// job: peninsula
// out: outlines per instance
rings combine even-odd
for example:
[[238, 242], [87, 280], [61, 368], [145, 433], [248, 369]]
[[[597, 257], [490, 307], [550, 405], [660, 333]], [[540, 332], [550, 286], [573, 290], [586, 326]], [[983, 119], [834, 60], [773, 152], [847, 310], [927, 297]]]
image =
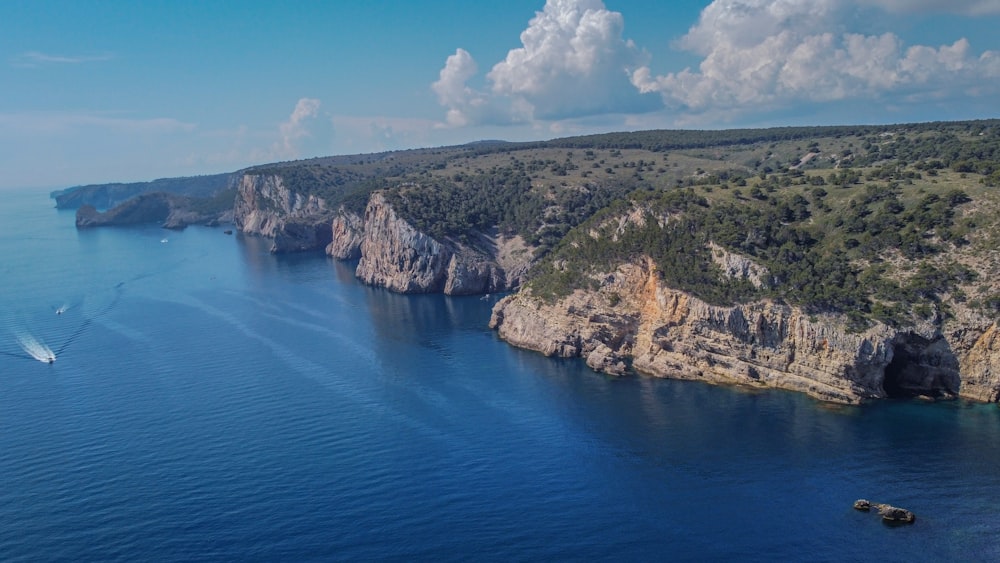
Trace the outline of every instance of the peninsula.
[[[1000, 401], [1000, 253], [1000, 120], [870, 126], [806, 127], [717, 131], [646, 131], [574, 137], [534, 143], [481, 142], [463, 146], [322, 158], [264, 165], [236, 171], [213, 191], [241, 233], [271, 238], [273, 252], [323, 251], [340, 260], [357, 260], [356, 275], [362, 282], [404, 293], [442, 292], [453, 295], [512, 292], [496, 305], [489, 324], [509, 343], [553, 356], [580, 357], [596, 370], [795, 390], [825, 401], [851, 403], [889, 397], [963, 398], [995, 402]], [[96, 210], [80, 209], [77, 225], [92, 221]], [[109, 224], [128, 214], [111, 209]], [[172, 200], [174, 217], [185, 216]], [[59, 193], [68, 202], [73, 190]]]

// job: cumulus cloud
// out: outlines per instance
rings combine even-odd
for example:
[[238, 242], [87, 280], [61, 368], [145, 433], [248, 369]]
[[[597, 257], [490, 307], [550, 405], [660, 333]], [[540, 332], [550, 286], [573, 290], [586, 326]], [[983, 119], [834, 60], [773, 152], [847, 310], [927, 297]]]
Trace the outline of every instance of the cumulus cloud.
[[274, 156], [281, 158], [297, 158], [300, 154], [298, 146], [299, 140], [310, 135], [307, 125], [308, 120], [317, 117], [320, 104], [319, 99], [307, 98], [300, 98], [297, 103], [292, 113], [287, 120], [280, 124], [279, 129], [281, 140], [274, 147]]
[[496, 63], [486, 75], [487, 87], [479, 91], [467, 85], [477, 72], [477, 64], [467, 51], [459, 49], [449, 58], [432, 88], [447, 111], [447, 124], [457, 126], [475, 123], [530, 122], [537, 120], [553, 120], [611, 112], [637, 112], [653, 108], [649, 98], [641, 96], [629, 82], [629, 74], [647, 62], [647, 55], [631, 41], [623, 38], [624, 20], [620, 13], [607, 10], [601, 0], [548, 0], [542, 11], [536, 13], [520, 36], [522, 46], [509, 51], [504, 60]]
[[[668, 107], [691, 112], [717, 111], [766, 110], [788, 102], [824, 102], [890, 95], [931, 96], [987, 83], [996, 89], [1000, 71], [997, 52], [988, 51], [976, 56], [965, 38], [943, 46], [905, 46], [900, 38], [892, 33], [869, 35], [833, 31], [842, 27], [852, 3], [834, 0], [716, 0], [702, 11], [700, 19], [676, 45], [703, 57], [697, 70], [688, 69], [655, 77], [648, 67], [641, 67], [632, 74], [632, 83], [643, 93], [659, 93]], [[955, 10], [982, 10], [987, 2], [957, 2]], [[863, 4], [892, 8], [894, 0], [856, 0], [854, 7]], [[919, 3], [927, 9], [944, 3], [927, 0]]]
[[463, 49], [459, 48], [454, 55], [449, 56], [444, 67], [439, 74], [439, 80], [432, 84], [432, 89], [437, 95], [439, 103], [447, 108], [446, 120], [449, 125], [456, 126], [462, 126], [467, 125], [474, 114], [479, 113], [486, 103], [485, 96], [476, 92], [466, 84], [477, 73], [478, 67], [470, 54]]

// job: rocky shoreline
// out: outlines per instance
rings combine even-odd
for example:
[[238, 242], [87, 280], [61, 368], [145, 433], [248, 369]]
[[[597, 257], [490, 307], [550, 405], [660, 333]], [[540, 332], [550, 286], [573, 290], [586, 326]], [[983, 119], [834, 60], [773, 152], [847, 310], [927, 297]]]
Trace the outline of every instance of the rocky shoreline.
[[[962, 398], [990, 402], [1000, 401], [1000, 332], [995, 321], [961, 308], [947, 321], [928, 322], [919, 326], [891, 327], [877, 322], [861, 332], [849, 329], [845, 317], [829, 314], [808, 314], [801, 309], [769, 299], [726, 307], [711, 305], [690, 294], [664, 285], [651, 259], [641, 259], [594, 278], [596, 290], [578, 290], [561, 300], [543, 300], [528, 289], [505, 297], [495, 306], [489, 324], [507, 343], [550, 356], [583, 358], [592, 369], [614, 375], [634, 372], [659, 377], [792, 390], [832, 403], [850, 404], [890, 397]], [[248, 173], [236, 179], [237, 193], [231, 217], [194, 215], [186, 198], [164, 194], [143, 195], [103, 214], [85, 206], [77, 212], [77, 227], [157, 221], [168, 227], [231, 220], [241, 233], [272, 238], [272, 253], [325, 249], [328, 256], [343, 260], [358, 260], [355, 275], [364, 283], [402, 293], [484, 294], [517, 290], [526, 282], [534, 251], [518, 237], [505, 237], [497, 233], [475, 233], [462, 241], [437, 239], [419, 231], [400, 216], [379, 191], [372, 192], [362, 215], [343, 206], [333, 209], [320, 197], [295, 193], [284, 185], [280, 176]], [[763, 284], [767, 274], [744, 257], [717, 249], [713, 254], [722, 272]]]
[[943, 329], [933, 326], [894, 328], [878, 323], [863, 332], [850, 332], [844, 319], [834, 315], [807, 315], [800, 309], [768, 300], [731, 307], [712, 306], [687, 293], [662, 286], [650, 260], [643, 264], [625, 265], [603, 277], [598, 291], [579, 291], [552, 303], [524, 292], [503, 298], [494, 308], [490, 324], [506, 342], [550, 356], [583, 358], [592, 369], [614, 375], [631, 371], [652, 376], [798, 391], [823, 401], [846, 404], [891, 397], [963, 398], [996, 403], [1000, 397], [1000, 348], [995, 321], [974, 317], [948, 323]]
[[278, 176], [246, 174], [240, 182], [234, 212], [234, 222], [242, 233], [273, 238], [271, 251], [277, 253], [321, 249], [334, 258], [345, 260], [359, 260], [355, 275], [364, 283], [402, 293], [443, 293], [451, 295], [481, 294], [516, 289], [524, 280], [532, 257], [518, 237], [503, 237], [496, 233], [480, 233], [467, 243], [450, 240], [438, 240], [417, 230], [398, 215], [378, 191], [371, 195], [362, 216], [342, 206], [335, 210], [329, 209], [325, 201], [314, 196], [303, 197], [289, 190]]
[[90, 228], [104, 226], [131, 225], [150, 223], [159, 223], [164, 229], [182, 229], [189, 225], [208, 225], [212, 226], [232, 221], [233, 210], [227, 210], [220, 212], [202, 212], [195, 209], [192, 198], [159, 192], [155, 192], [134, 197], [104, 212], [99, 211], [91, 205], [83, 205], [76, 210], [75, 223], [77, 228]]

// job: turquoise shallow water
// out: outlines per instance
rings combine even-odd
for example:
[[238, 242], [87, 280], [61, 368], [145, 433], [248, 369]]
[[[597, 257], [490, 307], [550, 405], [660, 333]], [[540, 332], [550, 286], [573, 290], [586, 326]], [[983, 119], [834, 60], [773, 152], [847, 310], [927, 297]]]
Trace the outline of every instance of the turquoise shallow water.
[[[401, 296], [359, 285], [348, 266], [314, 255], [271, 257], [264, 242], [202, 227], [176, 232], [150, 227], [76, 232], [72, 212], [57, 212], [43, 192], [0, 192], [0, 560], [11, 561], [66, 560], [820, 560], [1000, 560], [1000, 409], [992, 404], [889, 402], [862, 408], [830, 408], [793, 393], [746, 391], [638, 377], [607, 379], [575, 361], [553, 360], [506, 346], [486, 328], [491, 302], [474, 297]], [[917, 512], [917, 524], [893, 529], [850, 507], [858, 497], [893, 503]], [[34, 359], [25, 349], [38, 345], [58, 356], [52, 365]]]

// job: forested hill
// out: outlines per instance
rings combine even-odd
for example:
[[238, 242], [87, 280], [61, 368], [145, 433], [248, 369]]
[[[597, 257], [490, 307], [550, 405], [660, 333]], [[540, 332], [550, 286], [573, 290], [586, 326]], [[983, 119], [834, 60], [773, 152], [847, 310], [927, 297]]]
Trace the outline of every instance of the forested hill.
[[[984, 311], [998, 306], [1000, 295], [987, 287], [994, 276], [978, 257], [992, 244], [998, 215], [996, 192], [1000, 181], [1000, 120], [870, 126], [797, 127], [712, 131], [647, 131], [583, 136], [528, 143], [486, 142], [454, 147], [315, 159], [256, 167], [251, 172], [280, 175], [292, 191], [318, 195], [335, 205], [343, 203], [360, 213], [371, 190], [383, 189], [394, 208], [416, 228], [439, 239], [465, 240], [468, 235], [493, 229], [522, 236], [541, 258], [534, 275], [537, 292], [558, 295], [590, 283], [588, 275], [639, 255], [655, 257], [667, 281], [715, 303], [732, 303], [773, 296], [820, 311], [838, 311], [851, 315], [860, 327], [871, 320], [895, 323], [947, 313], [946, 301], [964, 299]], [[763, 287], [736, 281], [720, 283], [720, 272], [711, 255], [710, 247], [750, 258], [771, 272]]]
[[[938, 158], [946, 168], [964, 159], [972, 162], [977, 172], [991, 171], [997, 160], [995, 136], [1000, 120], [888, 125], [793, 127], [702, 131], [682, 130], [656, 130], [600, 134], [522, 143], [487, 141], [458, 146], [319, 158], [262, 165], [242, 172], [280, 175], [289, 188], [301, 193], [319, 195], [330, 202], [362, 205], [369, 191], [423, 178], [454, 179], [506, 168], [521, 169], [535, 182], [555, 182], [557, 186], [572, 180], [593, 183], [647, 182], [659, 188], [677, 185], [700, 170], [723, 174], [723, 178], [773, 172], [808, 150], [819, 147], [819, 141], [848, 154], [850, 160], [823, 158], [803, 164], [802, 169], [867, 165], [886, 160], [914, 161]], [[661, 166], [664, 154], [675, 151], [680, 158], [667, 168]]]
[[159, 179], [147, 182], [118, 183], [96, 184], [70, 187], [62, 190], [53, 191], [50, 195], [56, 202], [57, 209], [75, 209], [87, 204], [99, 209], [109, 209], [141, 194], [161, 192], [193, 197], [210, 198], [222, 192], [229, 186], [231, 174], [221, 174]]

